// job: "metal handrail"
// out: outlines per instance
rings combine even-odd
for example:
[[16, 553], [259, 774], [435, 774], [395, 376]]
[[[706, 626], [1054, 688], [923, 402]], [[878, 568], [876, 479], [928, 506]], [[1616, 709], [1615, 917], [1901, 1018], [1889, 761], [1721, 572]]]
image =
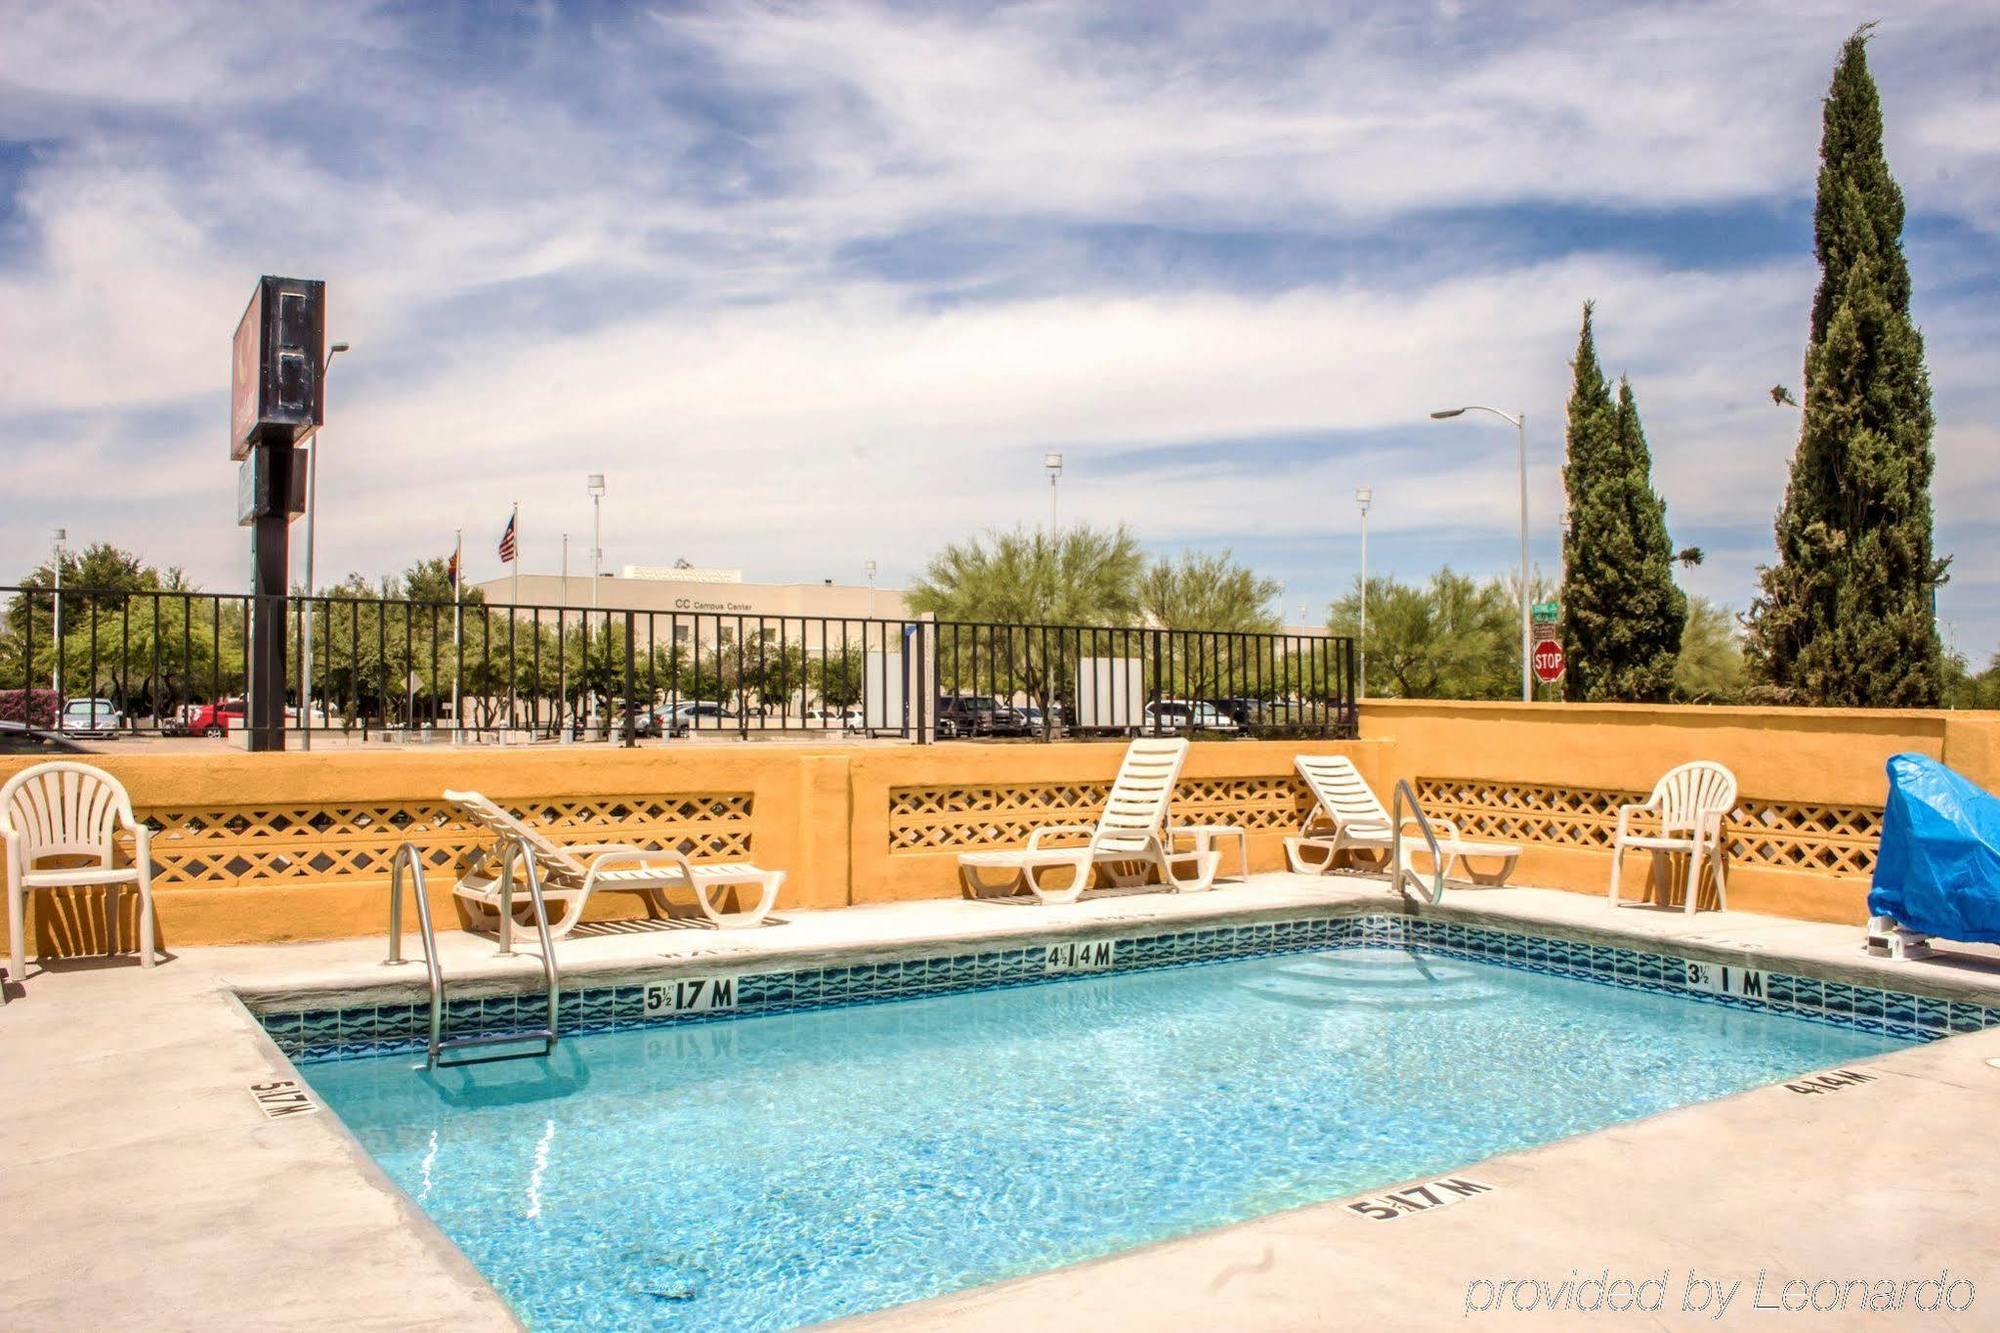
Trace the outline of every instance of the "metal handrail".
[[430, 994], [427, 1052], [427, 1065], [438, 1067], [442, 1051], [456, 1048], [500, 1045], [539, 1037], [543, 1042], [543, 1055], [550, 1053], [558, 1039], [559, 978], [546, 916], [546, 908], [538, 869], [531, 853], [514, 838], [506, 838], [501, 845], [501, 954], [510, 956], [513, 860], [518, 853], [525, 864], [530, 897], [535, 909], [547, 989], [547, 1026], [541, 1033], [485, 1035], [446, 1040], [443, 1034], [443, 978], [426, 891], [421, 853], [414, 842], [403, 842], [391, 860], [388, 953], [383, 965], [396, 967], [408, 961], [402, 957], [402, 898], [405, 867], [409, 871], [414, 889]]
[[[1428, 819], [1407, 779], [1398, 779], [1393, 795], [1391, 859], [1395, 886], [1399, 892], [1407, 892], [1406, 882], [1413, 882], [1418, 890], [1417, 898], [1431, 905], [1441, 902], [1445, 889], [1444, 861], [1439, 842]], [[1422, 877], [1407, 866], [1403, 854], [1404, 805], [1406, 800], [1424, 837], [1433, 861], [1432, 881], [1427, 891]]]
[[559, 977], [547, 916], [546, 905], [536, 857], [517, 834], [501, 838], [501, 896], [498, 929], [500, 946], [497, 956], [511, 956], [513, 866], [517, 856], [523, 864], [538, 933], [542, 963], [547, 989], [548, 1046], [552, 1048], [556, 1039], [559, 996]]
[[401, 906], [404, 868], [408, 867], [413, 881], [430, 994], [430, 1008], [427, 1051], [429, 1063], [436, 1064], [440, 1050], [443, 1001], [443, 978], [437, 955], [435, 935], [426, 891], [421, 853], [413, 842], [405, 841], [392, 858], [390, 888], [387, 966], [398, 966], [407, 961], [401, 955]]

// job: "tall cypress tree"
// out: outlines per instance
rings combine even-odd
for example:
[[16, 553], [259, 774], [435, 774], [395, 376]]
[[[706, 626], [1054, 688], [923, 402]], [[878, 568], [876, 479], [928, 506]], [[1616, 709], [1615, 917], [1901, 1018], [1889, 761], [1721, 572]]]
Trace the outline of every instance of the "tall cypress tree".
[[1943, 692], [1944, 658], [1934, 619], [1934, 595], [1949, 563], [1934, 557], [1931, 500], [1933, 414], [1921, 336], [1910, 317], [1910, 279], [1900, 243], [1905, 204], [1883, 153], [1881, 104], [1865, 58], [1870, 25], [1857, 30], [1844, 45], [1824, 107], [1814, 246], [1823, 273], [1811, 309], [1801, 432], [1776, 530], [1779, 564], [1761, 571], [1762, 591], [1751, 612], [1749, 651], [1758, 673], [1790, 700], [1822, 706], [1936, 706]]
[[1673, 582], [1664, 504], [1651, 485], [1649, 452], [1629, 381], [1621, 379], [1615, 404], [1597, 357], [1592, 327], [1593, 306], [1585, 305], [1568, 414], [1565, 482], [1570, 504], [1563, 587], [1567, 698], [1582, 701], [1658, 701], [1669, 697], [1686, 614], [1686, 597]]

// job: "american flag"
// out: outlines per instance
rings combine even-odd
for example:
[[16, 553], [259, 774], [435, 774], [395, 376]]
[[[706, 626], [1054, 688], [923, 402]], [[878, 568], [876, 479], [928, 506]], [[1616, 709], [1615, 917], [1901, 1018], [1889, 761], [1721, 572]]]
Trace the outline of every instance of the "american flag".
[[510, 516], [499, 543], [498, 553], [502, 563], [511, 564], [517, 559], [518, 552], [516, 530], [518, 513]]
[[451, 584], [455, 589], [460, 581], [459, 560], [459, 553], [455, 548], [448, 561], [448, 576]]

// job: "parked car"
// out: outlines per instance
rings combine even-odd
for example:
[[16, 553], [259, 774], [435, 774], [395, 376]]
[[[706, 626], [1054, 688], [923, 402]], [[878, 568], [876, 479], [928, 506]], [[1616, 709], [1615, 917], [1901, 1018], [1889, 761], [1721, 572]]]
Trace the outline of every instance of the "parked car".
[[1209, 702], [1166, 699], [1147, 704], [1144, 725], [1146, 730], [1170, 733], [1194, 731], [1233, 732], [1237, 730], [1237, 724]]
[[1208, 701], [1217, 711], [1241, 728], [1246, 728], [1259, 721], [1263, 705], [1259, 700], [1246, 697], [1228, 697]]
[[[1045, 727], [1044, 711], [1040, 706], [1031, 704], [1019, 709], [1030, 733], [1038, 736], [1044, 733]], [[1046, 719], [1048, 731], [1052, 734], [1061, 734], [1064, 723], [1064, 714], [1060, 704], [1050, 706]]]
[[116, 735], [123, 725], [123, 715], [112, 701], [100, 698], [75, 698], [67, 701], [60, 718], [59, 729], [67, 735], [92, 737]]
[[194, 706], [187, 714], [182, 727], [183, 734], [195, 736], [218, 737], [225, 736], [230, 728], [243, 726], [247, 715], [247, 704], [241, 699], [220, 701]]
[[685, 737], [692, 730], [722, 730], [731, 728], [738, 720], [738, 715], [722, 703], [709, 701], [686, 701], [670, 709], [661, 710], [653, 715], [660, 730], [666, 735], [674, 737]]
[[806, 725], [811, 728], [857, 730], [863, 729], [865, 722], [860, 706], [850, 706], [844, 709], [827, 707], [809, 709], [804, 715]]
[[1021, 711], [990, 696], [978, 695], [943, 696], [939, 701], [936, 717], [938, 735], [942, 738], [993, 736], [1025, 736], [1031, 733], [1025, 716]]

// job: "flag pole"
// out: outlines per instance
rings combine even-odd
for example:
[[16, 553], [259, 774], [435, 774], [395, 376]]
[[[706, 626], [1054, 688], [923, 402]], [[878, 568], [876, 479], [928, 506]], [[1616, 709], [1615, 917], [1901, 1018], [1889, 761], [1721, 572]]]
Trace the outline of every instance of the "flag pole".
[[566, 682], [566, 638], [563, 630], [569, 592], [568, 536], [566, 532], [562, 534], [561, 581], [561, 595], [559, 599], [557, 639], [557, 657], [559, 678], [556, 720], [560, 743], [567, 744], [571, 738], [566, 716], [568, 704]]
[[454, 608], [453, 629], [454, 705], [452, 744], [458, 745], [462, 738], [462, 614], [461, 610], [463, 573], [462, 553], [463, 549], [463, 528], [458, 528], [456, 532], [453, 568], [453, 602]]
[[512, 585], [508, 640], [509, 646], [509, 698], [508, 721], [510, 729], [518, 724], [516, 686], [518, 675], [518, 662], [514, 659], [513, 648], [520, 604], [519, 580], [520, 576], [520, 536], [518, 528], [519, 501], [513, 503], [513, 510], [509, 526], [513, 536]]

